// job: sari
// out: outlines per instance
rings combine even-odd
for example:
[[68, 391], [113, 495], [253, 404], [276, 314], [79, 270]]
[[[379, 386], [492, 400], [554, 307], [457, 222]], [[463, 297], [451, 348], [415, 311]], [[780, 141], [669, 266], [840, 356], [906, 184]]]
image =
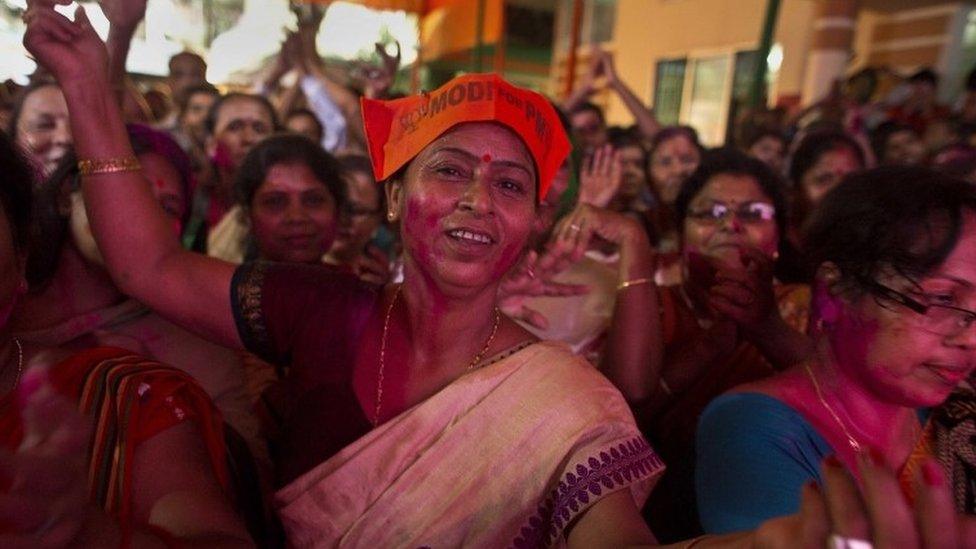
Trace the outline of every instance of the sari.
[[42, 346], [78, 350], [102, 346], [118, 347], [179, 369], [190, 375], [206, 392], [221, 414], [223, 421], [244, 439], [250, 452], [262, 467], [270, 469], [270, 459], [267, 454], [266, 444], [259, 431], [259, 425], [248, 403], [243, 382], [244, 363], [238, 352], [214, 344], [160, 317], [135, 300], [127, 299], [120, 303], [67, 318], [57, 324], [15, 334], [19, 338]]
[[949, 481], [956, 510], [967, 515], [976, 515], [976, 391], [971, 383], [964, 382], [939, 406], [931, 410], [919, 440], [900, 472], [899, 479], [903, 489], [910, 499], [914, 500], [917, 472], [923, 459], [934, 457], [941, 463]]
[[[698, 431], [696, 485], [701, 518], [707, 533], [718, 534], [754, 529], [770, 518], [796, 513], [800, 509], [800, 488], [811, 480], [823, 486], [821, 463], [827, 456], [836, 455], [855, 478], [859, 478], [852, 451], [845, 443], [835, 447], [823, 437], [814, 420], [792, 404], [764, 393], [731, 392], [713, 401], [705, 411]], [[920, 466], [926, 458], [937, 458], [948, 479], [957, 512], [976, 515], [976, 394], [970, 386], [962, 385], [944, 403], [933, 409], [917, 411], [924, 425], [913, 450], [897, 470], [901, 490], [911, 502], [915, 500]]]
[[[713, 399], [736, 386], [770, 376], [777, 372], [753, 344], [742, 340], [728, 357], [711, 365], [707, 373], [694, 382], [692, 386], [680, 393], [650, 428], [663, 440], [681, 440], [683, 444], [690, 444], [694, 439], [694, 432], [702, 411]], [[662, 288], [659, 295], [665, 351], [687, 338], [699, 328], [693, 313], [682, 297], [677, 286]], [[774, 285], [774, 292], [780, 315], [788, 325], [798, 332], [806, 333], [811, 295], [808, 285]]]
[[[116, 348], [102, 347], [79, 352], [48, 369], [48, 380], [56, 392], [76, 402], [81, 413], [92, 418], [95, 427], [89, 450], [88, 478], [91, 501], [119, 520], [123, 526], [132, 525], [132, 466], [135, 453], [141, 443], [170, 428], [187, 421], [195, 422], [203, 438], [216, 478], [224, 489], [228, 489], [228, 476], [223, 438], [223, 422], [206, 393], [185, 373]], [[14, 452], [22, 442], [25, 431], [14, 391], [0, 399], [0, 447]]]
[[373, 430], [278, 491], [274, 499], [291, 547], [418, 547], [422, 546], [545, 547], [561, 545], [568, 525], [604, 496], [627, 489], [639, 508], [665, 466], [637, 430], [626, 402], [615, 388], [583, 359], [575, 356], [562, 344], [548, 342], [529, 345], [453, 382], [433, 396]]
[[[668, 406], [653, 417], [642, 417], [640, 410], [636, 412], [641, 426], [670, 468], [645, 508], [645, 517], [661, 542], [671, 542], [703, 534], [697, 515], [694, 481], [695, 469], [695, 441], [699, 419], [707, 405], [717, 397], [736, 386], [773, 375], [776, 371], [753, 344], [742, 340], [731, 354], [716, 362], [686, 390], [675, 396]], [[699, 328], [696, 318], [677, 286], [661, 288], [659, 296], [666, 362], [668, 350], [694, 335]], [[795, 330], [806, 333], [811, 292], [807, 285], [774, 284], [774, 292], [781, 317]]]

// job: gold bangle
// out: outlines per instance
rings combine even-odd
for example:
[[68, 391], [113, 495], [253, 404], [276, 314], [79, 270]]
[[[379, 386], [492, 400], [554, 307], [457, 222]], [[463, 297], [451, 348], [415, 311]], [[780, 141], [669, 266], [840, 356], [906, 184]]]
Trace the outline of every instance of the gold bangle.
[[81, 176], [86, 176], [138, 171], [141, 170], [141, 165], [138, 159], [134, 156], [105, 159], [86, 159], [78, 161], [78, 168]]
[[651, 277], [647, 278], [643, 278], [626, 281], [619, 284], [616, 288], [617, 291], [619, 291], [632, 286], [640, 285], [650, 283], [655, 280]]

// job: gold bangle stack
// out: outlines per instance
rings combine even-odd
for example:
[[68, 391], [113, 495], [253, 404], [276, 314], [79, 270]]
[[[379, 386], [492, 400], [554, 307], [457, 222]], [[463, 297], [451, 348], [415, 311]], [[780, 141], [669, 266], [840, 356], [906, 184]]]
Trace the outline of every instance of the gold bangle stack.
[[616, 289], [619, 293], [619, 291], [632, 286], [640, 285], [650, 283], [654, 281], [654, 279], [650, 277], [646, 278], [643, 278], [631, 280], [626, 281], [619, 284]]
[[138, 159], [134, 156], [128, 156], [124, 157], [103, 159], [86, 159], [78, 161], [78, 168], [81, 176], [87, 176], [138, 171], [141, 170], [141, 165]]

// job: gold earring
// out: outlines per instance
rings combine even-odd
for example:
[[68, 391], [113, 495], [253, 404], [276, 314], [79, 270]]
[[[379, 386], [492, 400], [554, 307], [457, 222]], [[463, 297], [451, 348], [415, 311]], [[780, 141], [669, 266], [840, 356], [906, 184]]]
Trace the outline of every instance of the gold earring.
[[388, 221], [394, 221], [395, 217], [396, 217], [394, 212], [391, 211], [387, 213], [387, 217]]

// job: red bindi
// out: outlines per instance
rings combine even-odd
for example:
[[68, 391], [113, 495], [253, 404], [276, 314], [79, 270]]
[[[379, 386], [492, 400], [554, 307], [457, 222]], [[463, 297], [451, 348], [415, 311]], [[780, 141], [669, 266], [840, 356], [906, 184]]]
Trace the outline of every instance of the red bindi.
[[482, 161], [486, 163], [491, 162], [492, 157], [490, 156], [492, 155], [485, 153], [482, 157]]
[[155, 179], [154, 183], [157, 189], [163, 189], [165, 185], [165, 182], [161, 179]]

